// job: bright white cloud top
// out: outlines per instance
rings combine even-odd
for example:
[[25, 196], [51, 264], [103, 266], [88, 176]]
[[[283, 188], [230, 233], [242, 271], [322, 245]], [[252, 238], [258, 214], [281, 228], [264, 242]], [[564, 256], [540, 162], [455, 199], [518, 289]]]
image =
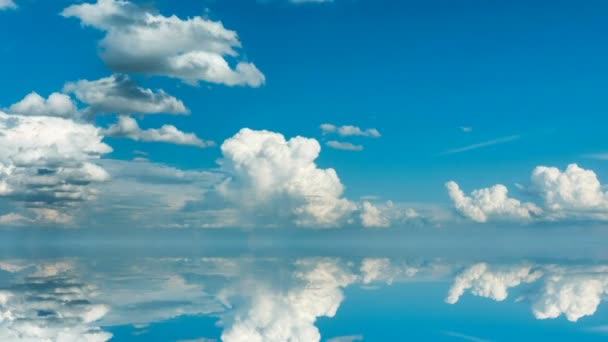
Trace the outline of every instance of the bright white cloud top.
[[490, 219], [509, 220], [529, 220], [542, 213], [541, 209], [533, 203], [527, 202], [523, 203], [519, 200], [508, 197], [508, 190], [506, 186], [499, 184], [492, 187], [474, 190], [469, 197], [462, 191], [456, 182], [451, 181], [445, 184], [456, 211], [476, 222], [485, 222]]
[[355, 204], [342, 197], [344, 187], [334, 169], [321, 169], [314, 163], [322, 149], [316, 140], [302, 137], [295, 137], [288, 140], [281, 134], [268, 131], [256, 131], [243, 128], [239, 133], [224, 142], [221, 147], [223, 157], [220, 162], [222, 169], [230, 174], [230, 178], [223, 183], [219, 190], [230, 201], [239, 205], [243, 212], [269, 215], [275, 219], [287, 219], [299, 225], [328, 227], [341, 225], [356, 208]]
[[452, 181], [445, 184], [456, 211], [476, 222], [486, 222], [490, 220], [513, 220], [528, 221], [536, 219], [552, 221], [574, 219], [597, 220], [608, 220], [608, 193], [602, 185], [594, 171], [584, 169], [575, 164], [570, 164], [563, 172], [555, 167], [537, 166], [532, 174], [529, 186], [526, 190], [537, 199], [538, 204], [530, 202], [522, 202], [508, 196], [508, 190], [506, 186], [499, 184], [492, 187], [475, 190], [468, 196], [459, 188], [458, 184]]
[[36, 92], [32, 92], [16, 103], [10, 106], [7, 111], [11, 113], [24, 115], [47, 116], [53, 116], [69, 118], [78, 116], [78, 110], [75, 102], [67, 95], [59, 93], [53, 93], [46, 99], [37, 93]]
[[544, 201], [544, 205], [554, 218], [573, 217], [586, 217], [602, 219], [608, 219], [608, 192], [600, 182], [594, 171], [584, 169], [575, 164], [570, 164], [563, 172], [555, 167], [540, 166], [534, 169], [531, 179], [531, 184], [532, 190], [537, 192]]
[[106, 32], [105, 37], [100, 41], [101, 55], [110, 68], [118, 72], [150, 74], [177, 78], [194, 85], [201, 81], [232, 86], [243, 85], [258, 87], [266, 81], [261, 71], [251, 62], [239, 61], [233, 69], [228, 62], [226, 57], [237, 58], [241, 43], [236, 32], [225, 28], [222, 23], [196, 16], [186, 19], [158, 14], [128, 1], [116, 0], [99, 0], [95, 3], [86, 3], [69, 6], [62, 12], [62, 16], [79, 18], [83, 25], [90, 26]]

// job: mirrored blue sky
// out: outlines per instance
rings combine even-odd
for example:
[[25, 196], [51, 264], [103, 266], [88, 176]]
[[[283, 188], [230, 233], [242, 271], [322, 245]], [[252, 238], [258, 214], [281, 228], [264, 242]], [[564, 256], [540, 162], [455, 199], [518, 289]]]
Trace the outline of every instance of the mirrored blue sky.
[[[606, 339], [605, 298], [608, 270], [605, 258], [571, 253], [567, 256], [536, 249], [533, 256], [514, 253], [507, 257], [485, 251], [482, 257], [461, 251], [457, 257], [448, 250], [433, 256], [416, 256], [415, 252], [403, 249], [400, 255], [362, 250], [338, 253], [318, 245], [307, 253], [300, 251], [284, 254], [279, 249], [267, 248], [261, 256], [254, 247], [243, 248], [236, 252], [217, 252], [204, 248], [183, 251], [183, 246], [168, 243], [160, 250], [136, 251], [119, 247], [80, 246], [67, 253], [48, 245], [31, 254], [12, 253], [0, 261], [0, 278], [3, 320], [0, 331], [3, 340], [130, 341], [382, 341], [390, 340], [489, 341], [532, 340], [540, 339], [598, 341]], [[481, 247], [470, 243], [468, 250], [475, 250]]]

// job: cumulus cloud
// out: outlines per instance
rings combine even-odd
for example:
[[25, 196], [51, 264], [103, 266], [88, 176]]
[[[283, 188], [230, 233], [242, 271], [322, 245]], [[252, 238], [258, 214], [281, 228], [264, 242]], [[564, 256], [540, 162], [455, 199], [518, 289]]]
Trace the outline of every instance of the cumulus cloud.
[[538, 166], [534, 169], [531, 179], [531, 188], [541, 196], [547, 209], [554, 218], [567, 217], [590, 217], [604, 219], [608, 219], [608, 192], [600, 182], [595, 172], [581, 168], [576, 164], [570, 164], [563, 172], [555, 167]]
[[0, 111], [0, 165], [0, 196], [7, 197], [26, 203], [36, 211], [37, 216], [62, 221], [62, 215], [56, 210], [74, 203], [95, 198], [96, 192], [91, 185], [109, 180], [109, 174], [102, 168], [91, 161], [111, 151], [110, 147], [103, 143], [99, 130], [91, 125], [77, 123], [71, 120], [55, 117], [10, 115]]
[[78, 113], [77, 107], [73, 100], [67, 95], [59, 93], [53, 93], [46, 99], [41, 96], [36, 92], [32, 92], [26, 96], [20, 101], [10, 106], [7, 110], [11, 113], [24, 115], [41, 116], [54, 116], [67, 118], [72, 117], [76, 117]]
[[381, 136], [380, 132], [374, 128], [362, 129], [356, 126], [348, 125], [341, 126], [337, 126], [332, 124], [325, 123], [320, 126], [323, 134], [337, 134], [342, 137], [353, 136], [357, 136], [370, 137], [377, 138]]
[[555, 167], [539, 166], [533, 170], [529, 186], [521, 186], [537, 199], [538, 205], [530, 202], [524, 202], [508, 197], [508, 189], [504, 186], [499, 184], [489, 188], [485, 188], [473, 191], [470, 196], [466, 196], [456, 183], [452, 181], [446, 183], [449, 195], [452, 200], [457, 211], [476, 222], [485, 222], [491, 219], [528, 220], [534, 219], [547, 220], [579, 219], [608, 220], [608, 192], [605, 185], [602, 185], [594, 171], [582, 168], [575, 164], [570, 164], [564, 171]]
[[608, 298], [608, 266], [602, 265], [595, 266], [583, 265], [507, 265], [491, 266], [485, 263], [480, 263], [468, 267], [456, 277], [445, 301], [451, 304], [457, 303], [465, 292], [469, 291], [474, 295], [501, 301], [507, 298], [509, 289], [523, 284], [538, 283], [526, 290], [522, 299], [531, 302], [533, 315], [538, 319], [554, 319], [564, 315], [570, 322], [575, 322], [583, 317], [595, 314], [601, 302]]
[[325, 142], [327, 146], [335, 149], [351, 151], [361, 151], [365, 148], [361, 145], [356, 145], [348, 142], [344, 142], [332, 140], [332, 141]]
[[320, 341], [321, 337], [319, 330], [314, 324], [318, 317], [334, 317], [344, 297], [342, 289], [356, 281], [357, 277], [334, 260], [328, 259], [322, 260], [302, 260], [297, 263], [298, 270], [293, 274], [296, 284], [284, 292], [274, 290], [269, 286], [260, 283], [249, 289], [250, 293], [249, 304], [239, 308], [232, 318], [224, 318], [225, 329], [222, 335], [222, 341], [229, 342], [256, 342], [303, 341]]
[[136, 141], [153, 142], [161, 142], [182, 145], [188, 145], [195, 146], [203, 148], [215, 145], [212, 141], [205, 141], [199, 138], [194, 133], [185, 133], [181, 131], [174, 126], [170, 125], [164, 125], [158, 129], [141, 129], [135, 119], [127, 116], [120, 116], [118, 122], [103, 130], [103, 135], [114, 137], [125, 137]]
[[168, 17], [128, 1], [116, 0], [98, 0], [97, 2], [71, 5], [62, 12], [63, 17], [75, 17], [80, 19], [83, 25], [94, 27], [105, 32], [105, 36], [100, 42], [102, 59], [114, 70], [119, 72], [152, 74], [177, 78], [194, 85], [200, 81], [230, 85], [245, 85], [257, 87], [265, 83], [265, 77], [252, 62], [239, 61], [233, 68], [226, 59], [238, 58], [241, 43], [236, 32], [225, 28], [222, 23], [196, 16], [186, 19], [182, 19], [174, 15]]
[[158, 113], [175, 114], [188, 114], [189, 110], [185, 106], [182, 101], [168, 94], [161, 89], [155, 91], [151, 89], [146, 89], [139, 86], [126, 75], [118, 74], [92, 81], [84, 80], [67, 83], [64, 87], [64, 92], [69, 93], [73, 93], [77, 99], [89, 106], [87, 112], [91, 115], [102, 113], [133, 114], [154, 114]]
[[245, 128], [221, 145], [223, 156], [220, 162], [222, 169], [228, 173], [229, 177], [218, 189], [221, 194], [230, 201], [237, 204], [245, 212], [259, 216], [267, 214], [274, 221], [283, 218], [305, 226], [337, 226], [346, 219], [356, 208], [355, 204], [342, 197], [344, 188], [334, 169], [320, 169], [315, 163], [321, 149], [319, 144], [316, 140], [297, 136], [288, 140], [281, 134], [268, 131], [256, 131]]
[[13, 0], [0, 0], [0, 10], [10, 9], [14, 9], [18, 7], [17, 6]]
[[554, 267], [553, 273], [546, 278], [545, 285], [536, 299], [533, 304], [533, 312], [536, 318], [541, 319], [557, 318], [561, 315], [565, 315], [568, 320], [574, 322], [585, 316], [593, 315], [596, 311], [601, 301], [605, 299], [608, 294], [608, 267], [604, 266], [596, 267]]
[[[95, 287], [77, 281], [70, 273], [70, 268], [65, 268], [62, 262], [54, 266], [52, 262], [36, 266], [33, 272], [26, 276], [24, 280], [18, 281], [12, 286], [0, 291], [0, 340], [5, 341], [24, 342], [28, 341], [103, 342], [109, 340], [113, 335], [101, 330], [95, 323], [105, 316], [109, 309], [106, 305], [99, 303], [93, 303], [95, 292]], [[53, 270], [48, 273], [42, 269]]]
[[445, 184], [449, 195], [457, 211], [463, 215], [477, 222], [485, 222], [490, 219], [517, 220], [529, 220], [536, 216], [541, 215], [543, 211], [533, 203], [527, 202], [521, 202], [508, 196], [508, 189], [503, 185], [499, 184], [489, 188], [484, 188], [473, 191], [470, 196], [465, 195], [456, 182], [451, 181]]
[[468, 268], [456, 277], [447, 297], [446, 302], [450, 304], [454, 304], [458, 302], [461, 296], [468, 290], [474, 295], [493, 299], [497, 301], [502, 301], [506, 299], [508, 295], [508, 289], [512, 287], [518, 286], [523, 283], [530, 283], [536, 281], [542, 276], [542, 272], [535, 270], [530, 265], [510, 266], [504, 268], [490, 269], [489, 265], [485, 263], [478, 263]]

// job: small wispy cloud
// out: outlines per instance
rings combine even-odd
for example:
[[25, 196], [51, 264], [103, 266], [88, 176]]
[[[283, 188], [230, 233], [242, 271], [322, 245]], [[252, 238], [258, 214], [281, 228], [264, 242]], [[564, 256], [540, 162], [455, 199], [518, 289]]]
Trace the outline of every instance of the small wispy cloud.
[[491, 146], [506, 143], [521, 139], [519, 135], [513, 135], [496, 139], [482, 142], [462, 147], [448, 150], [441, 153], [438, 155], [446, 155], [460, 153], [472, 150]]
[[13, 9], [17, 8], [17, 6], [14, 2], [13, 0], [0, 0], [0, 10], [7, 9]]
[[469, 133], [473, 131], [473, 128], [469, 126], [461, 126], [460, 129], [462, 132]]
[[590, 154], [586, 154], [582, 156], [585, 158], [600, 160], [608, 160], [608, 153], [594, 153]]
[[444, 331], [443, 334], [449, 336], [472, 342], [493, 342], [490, 340], [474, 336], [461, 333], [452, 331]]
[[342, 137], [353, 136], [357, 136], [377, 138], [381, 137], [380, 132], [375, 128], [362, 129], [359, 127], [350, 125], [337, 126], [333, 124], [325, 123], [320, 126], [323, 135], [335, 133]]
[[363, 341], [363, 336], [361, 335], [351, 335], [347, 336], [340, 336], [328, 339], [326, 342], [348, 342]]
[[590, 332], [602, 334], [608, 334], [608, 325], [599, 325], [601, 326], [596, 326], [585, 329]]
[[361, 151], [365, 148], [361, 145], [357, 145], [347, 142], [343, 142], [332, 140], [333, 141], [328, 141], [326, 144], [327, 146], [335, 149], [351, 151]]
[[290, 3], [298, 4], [307, 3], [329, 3], [334, 1], [332, 0], [289, 0]]

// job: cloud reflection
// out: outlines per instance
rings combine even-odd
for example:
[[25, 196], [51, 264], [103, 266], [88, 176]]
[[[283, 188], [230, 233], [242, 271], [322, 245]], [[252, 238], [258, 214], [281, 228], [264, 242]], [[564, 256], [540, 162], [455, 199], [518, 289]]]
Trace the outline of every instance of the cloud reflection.
[[[608, 266], [521, 262], [505, 263], [465, 262], [441, 260], [407, 260], [383, 258], [307, 258], [295, 259], [242, 257], [235, 258], [146, 258], [123, 260], [68, 259], [40, 261], [0, 260], [0, 341], [107, 341], [112, 338], [111, 327], [130, 326], [138, 329], [137, 334], [149, 333], [146, 327], [181, 317], [213, 317], [220, 332], [215, 338], [226, 342], [253, 341], [321, 341], [323, 334], [317, 325], [318, 319], [335, 317], [346, 298], [345, 289], [358, 286], [365, 294], [373, 295], [369, 290], [381, 290], [387, 286], [400, 286], [412, 282], [450, 284], [445, 301], [451, 305], [466, 299], [468, 294], [500, 301], [510, 299], [510, 292], [520, 290], [514, 300], [531, 307], [532, 317], [539, 319], [550, 319], [562, 316], [573, 322], [595, 313], [608, 292]], [[198, 336], [206, 336], [209, 331], [200, 331]], [[352, 331], [351, 337], [365, 331]]]

